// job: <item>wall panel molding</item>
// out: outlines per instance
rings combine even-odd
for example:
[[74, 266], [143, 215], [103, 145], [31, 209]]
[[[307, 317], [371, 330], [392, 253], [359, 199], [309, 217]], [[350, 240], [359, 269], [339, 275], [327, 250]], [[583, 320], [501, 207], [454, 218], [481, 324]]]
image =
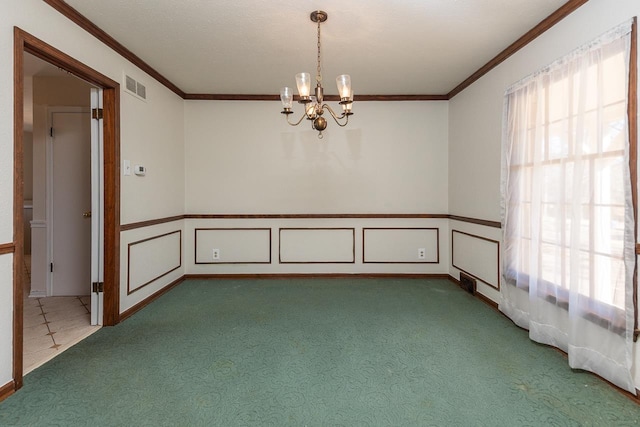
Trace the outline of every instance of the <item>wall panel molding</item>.
[[[471, 276], [493, 288], [500, 291], [500, 242], [492, 239], [458, 230], [451, 229], [451, 263], [453, 267]], [[465, 266], [460, 264], [461, 261], [456, 261], [455, 238], [456, 234], [474, 239], [478, 242], [484, 242], [495, 246], [495, 259], [492, 258], [492, 253], [490, 248], [486, 248], [482, 251], [476, 251], [473, 258], [486, 257], [480, 261], [484, 264], [488, 264], [495, 263], [495, 278], [487, 277], [485, 272], [471, 271], [474, 266]]]
[[446, 214], [417, 213], [413, 214], [397, 213], [382, 214], [186, 214], [148, 220], [121, 225], [121, 231], [125, 231], [185, 219], [449, 219], [457, 221], [477, 224], [495, 228], [501, 228], [501, 222], [475, 218]]
[[415, 214], [185, 214], [184, 219], [445, 219], [449, 218], [449, 214], [438, 214], [419, 213]]
[[15, 244], [13, 243], [7, 243], [3, 244], [0, 244], [0, 255], [8, 254], [16, 252], [15, 251]]
[[[127, 296], [142, 289], [157, 280], [180, 268], [182, 265], [182, 230], [177, 230], [172, 232], [162, 234], [130, 243], [128, 244], [127, 265]], [[166, 238], [175, 234], [178, 234], [177, 262], [177, 266], [170, 265], [167, 270], [158, 272], [156, 276], [141, 283], [132, 285], [132, 248], [135, 246], [143, 245], [155, 240]]]
[[501, 228], [501, 222], [497, 221], [486, 220], [468, 217], [459, 216], [455, 215], [448, 215], [449, 219], [461, 222], [471, 223], [495, 228]]
[[[271, 264], [272, 260], [272, 228], [244, 228], [232, 227], [230, 228], [194, 228], [194, 264], [198, 265], [209, 264]], [[219, 235], [217, 242], [209, 244], [211, 250], [214, 246], [221, 251], [221, 260], [215, 260], [203, 253], [198, 243], [203, 241], [206, 233]], [[261, 237], [267, 239], [262, 243], [267, 247], [262, 259], [259, 259], [261, 254], [251, 254], [252, 247], [243, 244], [252, 233], [256, 244]], [[230, 251], [232, 254], [230, 258], [226, 253]], [[236, 236], [230, 239], [231, 234]], [[199, 239], [199, 233], [202, 237]]]
[[[362, 264], [440, 264], [440, 229], [433, 227], [429, 228], [421, 227], [363, 227], [362, 232]], [[389, 232], [385, 239], [384, 245], [396, 251], [395, 256], [399, 258], [404, 257], [403, 259], [384, 259], [380, 258], [367, 260], [367, 234], [371, 235], [371, 241], [376, 231], [383, 232]], [[435, 241], [431, 242], [424, 240], [417, 240], [415, 236], [422, 231], [435, 232]], [[418, 248], [425, 248], [426, 252], [425, 260], [421, 260], [417, 259], [417, 252]], [[412, 244], [408, 249], [401, 246], [408, 244], [402, 241], [412, 240]], [[410, 236], [406, 236], [405, 232], [412, 232]], [[409, 255], [400, 254], [401, 250]], [[391, 236], [396, 233], [398, 236]]]
[[[290, 228], [284, 227], [279, 229], [279, 264], [355, 264], [355, 228], [328, 227]], [[298, 256], [305, 248], [309, 251], [303, 256]], [[335, 253], [342, 250], [342, 258]], [[329, 234], [333, 235], [331, 239], [327, 238]], [[304, 246], [299, 243], [304, 240]]]
[[152, 302], [172, 289], [184, 281], [184, 276], [182, 276], [151, 295], [120, 314], [119, 321], [123, 321], [151, 303]]
[[161, 218], [142, 221], [133, 223], [125, 224], [121, 225], [120, 228], [121, 231], [125, 231], [157, 225], [176, 221], [183, 220], [185, 216], [183, 215], [177, 215], [173, 216]]

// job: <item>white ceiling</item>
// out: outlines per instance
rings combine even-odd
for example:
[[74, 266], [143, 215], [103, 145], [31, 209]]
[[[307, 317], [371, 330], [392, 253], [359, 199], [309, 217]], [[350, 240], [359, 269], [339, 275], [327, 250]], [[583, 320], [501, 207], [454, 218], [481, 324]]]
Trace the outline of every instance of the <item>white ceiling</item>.
[[59, 77], [70, 77], [69, 73], [51, 64], [28, 53], [25, 53], [24, 58], [24, 75], [29, 77], [36, 76]]
[[334, 79], [339, 74], [351, 74], [354, 93], [374, 95], [446, 94], [525, 33], [564, 4], [567, 0], [402, 0], [396, 1], [370, 0], [158, 0], [66, 0], [66, 2], [130, 50], [186, 93], [233, 94], [277, 94], [282, 86], [295, 86], [294, 75], [302, 70], [315, 75], [316, 62], [316, 24], [309, 20], [309, 12], [320, 9], [329, 13], [328, 21], [322, 25], [323, 78], [326, 94], [337, 94]]

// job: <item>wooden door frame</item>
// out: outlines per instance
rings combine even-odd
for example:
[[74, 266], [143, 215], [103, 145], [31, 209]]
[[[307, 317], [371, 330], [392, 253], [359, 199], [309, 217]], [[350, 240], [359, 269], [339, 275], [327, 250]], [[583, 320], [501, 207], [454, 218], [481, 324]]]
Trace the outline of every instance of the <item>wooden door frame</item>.
[[22, 274], [24, 258], [23, 204], [24, 184], [24, 167], [23, 163], [24, 145], [23, 137], [24, 127], [24, 53], [27, 52], [69, 72], [77, 77], [103, 89], [104, 187], [104, 315], [103, 322], [106, 327], [119, 323], [120, 229], [120, 84], [57, 49], [17, 27], [14, 27], [14, 160], [13, 239], [15, 248], [13, 262], [13, 307], [13, 374], [15, 391], [23, 386], [23, 293]]

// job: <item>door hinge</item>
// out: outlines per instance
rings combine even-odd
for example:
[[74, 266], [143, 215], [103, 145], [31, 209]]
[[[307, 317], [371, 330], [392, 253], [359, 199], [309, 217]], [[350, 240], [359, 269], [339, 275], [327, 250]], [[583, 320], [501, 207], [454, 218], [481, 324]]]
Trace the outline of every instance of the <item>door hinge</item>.
[[50, 129], [50, 137], [54, 137], [54, 129], [52, 126]]
[[52, 263], [50, 263], [50, 272], [53, 272], [54, 270], [54, 264]]
[[92, 110], [92, 118], [98, 120], [103, 119], [103, 109], [101, 108], [95, 108], [93, 109]]
[[102, 282], [93, 282], [92, 285], [92, 292], [97, 293], [105, 292], [104, 291], [104, 283]]

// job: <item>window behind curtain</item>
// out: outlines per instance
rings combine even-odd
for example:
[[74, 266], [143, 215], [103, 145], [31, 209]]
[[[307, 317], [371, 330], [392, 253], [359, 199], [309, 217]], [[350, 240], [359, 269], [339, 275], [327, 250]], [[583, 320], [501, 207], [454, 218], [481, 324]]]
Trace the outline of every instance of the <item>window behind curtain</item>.
[[[505, 275], [507, 282], [528, 290], [534, 281], [537, 296], [566, 309], [571, 301], [579, 302], [581, 311], [624, 328], [625, 320], [625, 226], [625, 217], [630, 199], [629, 169], [626, 155], [628, 132], [627, 122], [628, 66], [627, 46], [624, 39], [617, 39], [564, 58], [531, 78], [507, 95], [505, 115], [507, 184], [505, 202]], [[581, 298], [570, 299], [571, 292], [577, 293]]]

